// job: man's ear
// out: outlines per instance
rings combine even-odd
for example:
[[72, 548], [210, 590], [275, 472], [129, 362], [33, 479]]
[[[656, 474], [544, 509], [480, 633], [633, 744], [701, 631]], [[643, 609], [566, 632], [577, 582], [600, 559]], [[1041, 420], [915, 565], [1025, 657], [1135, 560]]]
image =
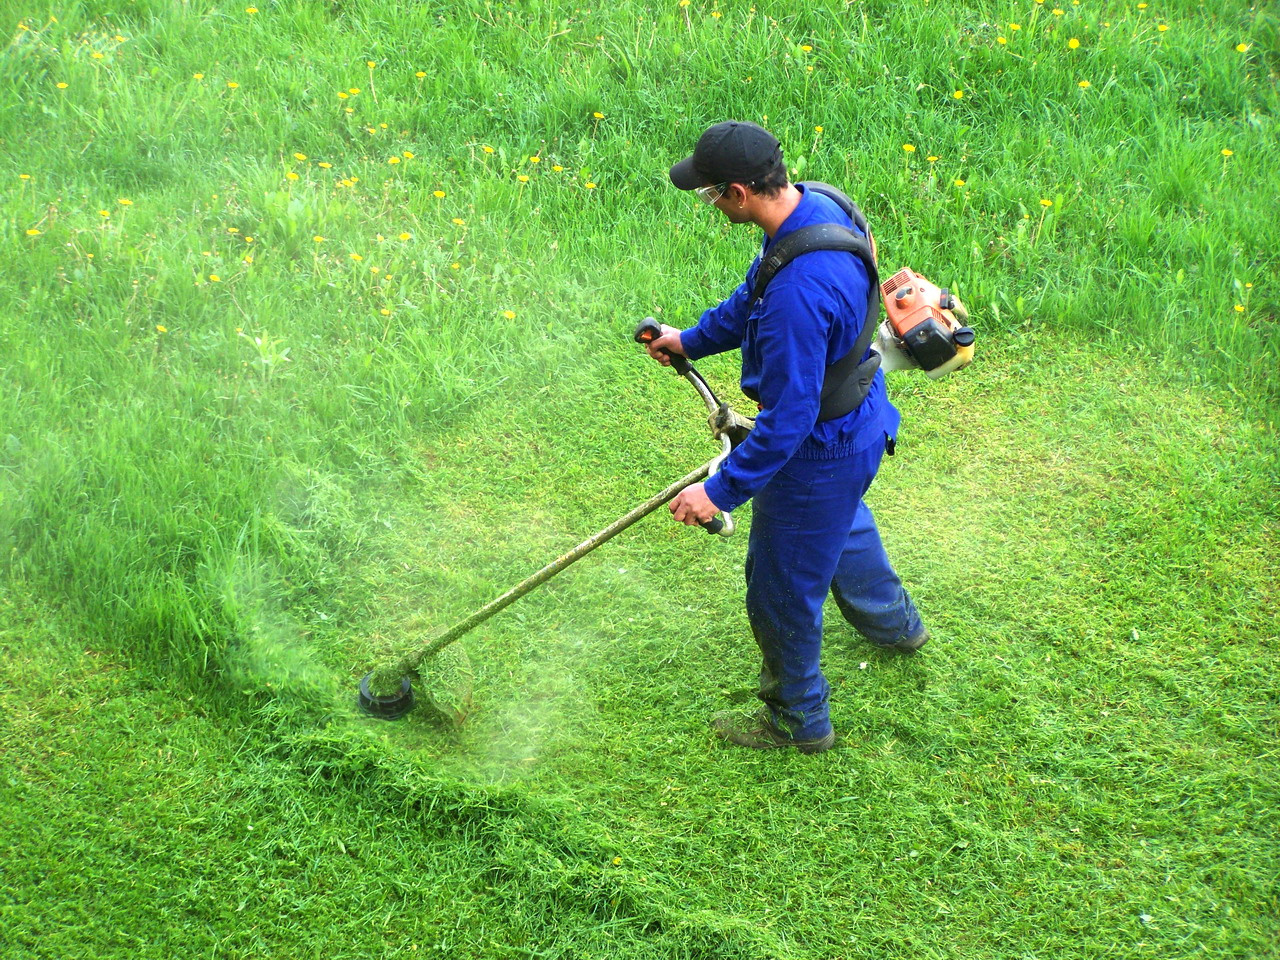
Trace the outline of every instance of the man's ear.
[[738, 183], [730, 183], [726, 190], [726, 194], [731, 201], [732, 205], [739, 207], [743, 206], [748, 196], [748, 191], [745, 185]]

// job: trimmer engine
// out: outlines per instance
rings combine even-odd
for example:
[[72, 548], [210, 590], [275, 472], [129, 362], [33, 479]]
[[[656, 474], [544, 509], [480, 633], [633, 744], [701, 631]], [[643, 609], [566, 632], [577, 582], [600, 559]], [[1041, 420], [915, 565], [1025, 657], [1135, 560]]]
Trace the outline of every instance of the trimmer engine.
[[965, 366], [973, 360], [975, 335], [973, 330], [961, 322], [969, 318], [961, 302], [945, 288], [939, 288], [918, 273], [905, 268], [880, 285], [880, 289], [892, 331], [904, 349], [930, 378], [937, 379]]

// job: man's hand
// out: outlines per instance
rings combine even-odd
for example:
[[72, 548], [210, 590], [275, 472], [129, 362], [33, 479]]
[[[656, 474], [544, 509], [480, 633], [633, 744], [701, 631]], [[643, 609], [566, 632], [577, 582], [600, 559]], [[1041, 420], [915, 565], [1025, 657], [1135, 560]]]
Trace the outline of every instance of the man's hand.
[[682, 490], [671, 502], [669, 506], [675, 520], [688, 525], [697, 525], [711, 520], [720, 510], [705, 493], [703, 483], [696, 483]]
[[673, 327], [664, 324], [660, 326], [663, 335], [645, 345], [650, 356], [664, 366], [671, 366], [670, 354], [686, 355], [680, 339], [680, 331]]

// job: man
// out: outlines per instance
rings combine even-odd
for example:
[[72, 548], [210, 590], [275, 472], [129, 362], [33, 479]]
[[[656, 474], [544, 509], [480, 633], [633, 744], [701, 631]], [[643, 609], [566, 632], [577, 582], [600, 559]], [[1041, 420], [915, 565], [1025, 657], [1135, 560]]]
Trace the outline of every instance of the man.
[[[911, 654], [925, 644], [929, 635], [885, 553], [871, 513], [862, 500], [897, 432], [900, 414], [886, 397], [882, 372], [876, 371], [869, 393], [853, 411], [832, 419], [820, 419], [820, 398], [827, 369], [851, 351], [867, 318], [869, 278], [861, 259], [845, 251], [815, 250], [799, 255], [775, 275], [758, 303], [751, 302], [760, 256], [752, 264], [743, 283], [723, 303], [706, 311], [695, 326], [683, 331], [667, 326], [647, 350], [660, 363], [669, 364], [668, 351], [693, 360], [733, 349], [742, 351], [742, 390], [761, 404], [754, 428], [711, 479], [683, 490], [669, 505], [676, 520], [692, 525], [755, 500], [746, 561], [746, 609], [762, 658], [758, 696], [765, 704], [751, 717], [717, 714], [712, 723], [717, 735], [734, 744], [759, 749], [794, 747], [805, 753], [823, 752], [835, 742], [828, 709], [829, 686], [820, 669], [823, 601], [829, 589], [845, 619], [870, 641], [890, 650]], [[778, 140], [756, 124], [730, 121], [713, 126], [700, 137], [692, 155], [671, 167], [670, 179], [678, 189], [694, 191], [734, 223], [753, 223], [764, 231], [762, 257], [779, 238], [813, 223], [853, 224], [831, 198], [789, 183]]]

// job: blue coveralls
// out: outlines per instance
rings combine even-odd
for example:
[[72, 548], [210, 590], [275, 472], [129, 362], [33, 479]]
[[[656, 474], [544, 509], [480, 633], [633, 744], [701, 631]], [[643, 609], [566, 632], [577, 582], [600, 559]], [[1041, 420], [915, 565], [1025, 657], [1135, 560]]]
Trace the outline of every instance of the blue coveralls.
[[[886, 646], [923, 630], [919, 614], [888, 559], [870, 511], [862, 499], [875, 476], [888, 441], [896, 436], [901, 416], [886, 396], [883, 373], [877, 372], [869, 394], [856, 410], [836, 420], [817, 422], [825, 370], [851, 350], [866, 318], [869, 280], [863, 262], [847, 252], [817, 250], [799, 256], [774, 277], [760, 303], [752, 306], [751, 294], [761, 257], [753, 262], [742, 285], [723, 303], [705, 312], [695, 326], [681, 333], [682, 348], [691, 360], [737, 348], [742, 352], [742, 388], [759, 397], [762, 408], [752, 431], [705, 484], [705, 493], [722, 510], [733, 510], [754, 497], [754, 509], [746, 560], [747, 614], [762, 655], [759, 697], [771, 708], [775, 724], [796, 739], [817, 739], [829, 733], [829, 685], [820, 668], [823, 602], [829, 589], [845, 619], [869, 640]], [[774, 240], [813, 223], [853, 224], [833, 200], [800, 187], [802, 200], [777, 231]], [[765, 236], [762, 257], [772, 240]]]

